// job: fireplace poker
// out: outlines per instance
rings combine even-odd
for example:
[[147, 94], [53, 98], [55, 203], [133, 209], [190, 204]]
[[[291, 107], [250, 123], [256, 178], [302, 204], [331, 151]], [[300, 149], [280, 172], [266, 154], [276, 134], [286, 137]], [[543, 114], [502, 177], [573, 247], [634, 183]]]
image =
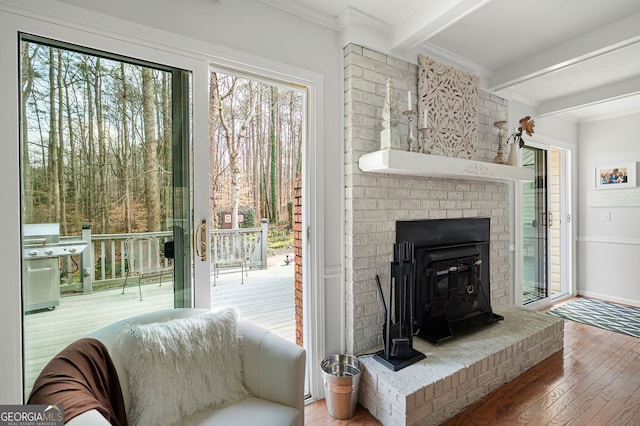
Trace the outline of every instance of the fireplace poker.
[[375, 276], [377, 286], [379, 293], [384, 313], [384, 320], [386, 324], [386, 322], [388, 314], [387, 307], [384, 299], [384, 295], [381, 286], [379, 275], [376, 274], [376, 278]]

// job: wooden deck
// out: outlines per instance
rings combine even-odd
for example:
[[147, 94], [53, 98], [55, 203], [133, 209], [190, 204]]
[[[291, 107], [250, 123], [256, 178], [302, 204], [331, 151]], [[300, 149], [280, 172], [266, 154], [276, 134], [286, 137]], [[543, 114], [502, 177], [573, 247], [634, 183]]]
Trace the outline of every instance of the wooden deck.
[[[123, 296], [120, 288], [101, 291], [85, 295], [66, 296], [61, 298], [60, 305], [53, 310], [30, 313], [24, 316], [25, 352], [25, 375], [27, 394], [40, 371], [51, 358], [71, 342], [115, 321], [140, 314], [173, 307], [173, 290], [172, 282], [164, 279], [161, 287], [156, 283], [142, 285], [143, 300], [140, 302], [137, 285], [128, 285]], [[211, 300], [213, 309], [234, 305], [240, 317], [262, 326], [295, 343], [294, 272], [293, 265], [276, 265], [264, 270], [249, 271], [242, 285], [240, 269], [222, 269], [214, 287], [211, 276], [212, 291]]]

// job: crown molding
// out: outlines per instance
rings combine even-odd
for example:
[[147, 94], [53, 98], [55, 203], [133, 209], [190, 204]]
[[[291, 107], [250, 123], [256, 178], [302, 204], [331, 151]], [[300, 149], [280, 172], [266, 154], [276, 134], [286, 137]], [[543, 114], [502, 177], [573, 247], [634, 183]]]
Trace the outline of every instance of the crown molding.
[[510, 95], [511, 96], [506, 98], [508, 99], [517, 102], [530, 107], [537, 108], [539, 104], [539, 102], [537, 102], [529, 98], [512, 91]]
[[393, 27], [386, 23], [354, 7], [348, 6], [338, 17], [337, 19], [340, 25], [340, 29], [344, 29], [350, 26], [356, 26], [369, 28], [388, 33], [393, 32]]
[[315, 9], [290, 0], [258, 0], [270, 6], [284, 11], [335, 31], [339, 31], [341, 27], [336, 17], [319, 11]]
[[355, 8], [348, 7], [339, 15], [338, 20], [340, 27], [340, 38], [341, 46], [345, 46], [352, 43], [366, 47], [384, 54], [390, 54], [390, 43], [393, 33], [393, 27]]

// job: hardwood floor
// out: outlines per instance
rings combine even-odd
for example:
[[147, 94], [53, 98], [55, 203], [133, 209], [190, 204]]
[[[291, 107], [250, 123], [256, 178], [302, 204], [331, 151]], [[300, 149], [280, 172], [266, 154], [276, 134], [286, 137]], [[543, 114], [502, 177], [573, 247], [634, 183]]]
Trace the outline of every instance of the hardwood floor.
[[566, 320], [564, 350], [549, 358], [479, 402], [473, 405], [444, 424], [448, 426], [460, 425], [513, 424], [548, 425], [627, 425], [640, 424], [640, 339]]
[[[596, 426], [609, 425], [640, 425], [640, 339], [570, 321], [565, 321], [565, 337], [564, 350], [552, 356], [446, 422], [443, 426], [472, 425], [591, 425]], [[380, 425], [366, 410], [359, 408], [357, 418], [341, 421], [333, 419], [328, 415], [323, 400], [308, 406], [305, 410], [305, 424], [314, 426], [321, 425], [343, 426], [348, 425]]]
[[352, 418], [345, 420], [339, 420], [329, 416], [324, 399], [306, 406], [304, 415], [305, 419], [304, 426], [354, 426], [367, 425], [365, 426], [381, 425], [381, 423], [370, 414], [366, 409], [359, 405], [356, 410], [356, 412]]

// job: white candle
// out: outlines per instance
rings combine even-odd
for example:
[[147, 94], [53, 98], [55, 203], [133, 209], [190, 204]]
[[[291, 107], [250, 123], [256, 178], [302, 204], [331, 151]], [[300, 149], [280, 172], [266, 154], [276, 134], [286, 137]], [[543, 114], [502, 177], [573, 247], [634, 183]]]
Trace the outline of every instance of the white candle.
[[408, 109], [409, 111], [412, 110], [412, 102], [411, 91], [408, 91]]
[[424, 110], [423, 111], [422, 124], [422, 128], [426, 128], [425, 129], [428, 127], [428, 122], [427, 113], [426, 109]]
[[498, 122], [502, 121], [506, 121], [507, 119], [506, 113], [504, 112], [498, 112], [497, 116], [497, 120]]

